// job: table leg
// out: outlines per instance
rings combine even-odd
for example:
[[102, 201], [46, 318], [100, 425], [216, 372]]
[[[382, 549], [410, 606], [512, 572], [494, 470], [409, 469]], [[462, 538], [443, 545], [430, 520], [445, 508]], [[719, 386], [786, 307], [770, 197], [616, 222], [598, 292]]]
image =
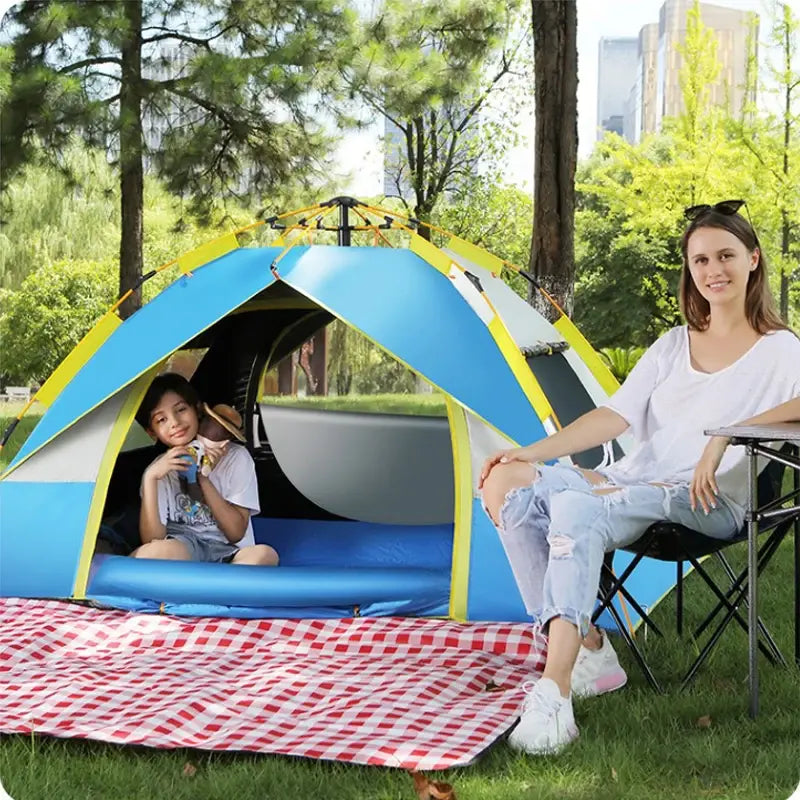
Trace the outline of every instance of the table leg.
[[748, 460], [748, 483], [749, 493], [747, 515], [748, 553], [748, 649], [750, 700], [749, 711], [751, 718], [756, 718], [759, 709], [758, 686], [757, 639], [758, 631], [757, 594], [757, 581], [758, 523], [756, 518], [757, 500], [757, 454], [754, 442], [747, 442], [746, 449]]
[[[794, 549], [794, 607], [795, 659], [796, 665], [800, 668], [800, 514], [794, 518], [793, 527]], [[800, 469], [794, 468], [793, 473], [793, 488], [796, 493], [800, 491]], [[796, 459], [800, 455], [800, 447], [794, 446], [791, 451]], [[796, 505], [800, 504], [800, 495], [796, 494], [792, 502]]]

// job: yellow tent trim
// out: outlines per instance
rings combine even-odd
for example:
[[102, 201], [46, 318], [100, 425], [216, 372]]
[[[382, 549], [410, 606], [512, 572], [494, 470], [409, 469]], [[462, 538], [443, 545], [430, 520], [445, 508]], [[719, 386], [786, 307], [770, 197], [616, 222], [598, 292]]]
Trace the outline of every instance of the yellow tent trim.
[[80, 600], [85, 598], [90, 566], [112, 473], [118, 455], [127, 435], [137, 410], [153, 378], [163, 366], [165, 360], [160, 362], [139, 377], [129, 389], [124, 403], [118, 414], [108, 439], [96, 479], [75, 580], [73, 587], [73, 597]]
[[502, 270], [503, 262], [500, 258], [494, 255], [482, 248], [472, 243], [466, 241], [456, 236], [451, 236], [446, 246], [454, 252], [463, 256], [474, 263], [499, 276]]
[[177, 260], [178, 267], [185, 273], [189, 272], [238, 248], [238, 241], [235, 233], [230, 233], [209, 242], [181, 256]]
[[449, 273], [452, 262], [451, 258], [437, 247], [414, 232], [411, 236], [410, 245], [410, 250], [419, 256], [439, 271], [446, 275]]
[[[538, 382], [530, 370], [517, 345], [491, 301], [485, 292], [481, 292], [481, 296], [491, 311], [493, 315], [487, 326], [490, 333], [539, 418], [543, 421], [554, 412]], [[414, 252], [437, 269], [448, 275], [453, 267], [463, 273], [467, 272], [463, 267], [434, 245], [418, 236], [412, 237], [411, 248]], [[415, 237], [419, 248], [415, 249]]]
[[594, 349], [568, 317], [564, 315], [555, 322], [554, 326], [584, 362], [605, 392], [609, 395], [613, 394], [619, 387], [619, 383]]
[[465, 622], [467, 617], [470, 547], [470, 535], [472, 519], [472, 474], [469, 438], [464, 409], [450, 397], [446, 396], [446, 409], [450, 426], [454, 468], [454, 485], [455, 495], [453, 553], [451, 575], [451, 586], [449, 608], [449, 618]]
[[121, 323], [120, 318], [113, 312], [107, 312], [97, 322], [94, 326], [65, 358], [48, 378], [36, 394], [36, 400], [45, 407], [49, 407], [57, 396], [88, 361]]
[[544, 392], [528, 366], [517, 345], [499, 315], [495, 315], [488, 328], [523, 390], [531, 404], [542, 422], [553, 414], [553, 410]]

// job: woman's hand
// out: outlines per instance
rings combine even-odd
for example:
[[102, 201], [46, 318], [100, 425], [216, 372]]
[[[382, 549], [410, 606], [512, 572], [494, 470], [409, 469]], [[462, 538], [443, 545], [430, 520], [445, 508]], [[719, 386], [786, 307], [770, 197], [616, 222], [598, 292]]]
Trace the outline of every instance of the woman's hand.
[[725, 437], [711, 437], [705, 448], [696, 468], [690, 486], [690, 502], [692, 510], [696, 510], [699, 503], [707, 515], [712, 508], [716, 508], [716, 498], [719, 493], [715, 475], [730, 440]]
[[186, 459], [187, 456], [191, 458], [188, 448], [184, 446], [176, 446], [168, 450], [160, 456], [147, 467], [144, 474], [144, 480], [149, 480], [156, 481], [161, 479], [171, 472], [176, 471], [182, 472], [187, 470], [189, 465]]
[[527, 453], [527, 448], [515, 448], [511, 449], [498, 451], [486, 459], [482, 468], [478, 484], [478, 489], [482, 488], [485, 481], [492, 469], [499, 463], [507, 463], [513, 461], [517, 461], [531, 463]]

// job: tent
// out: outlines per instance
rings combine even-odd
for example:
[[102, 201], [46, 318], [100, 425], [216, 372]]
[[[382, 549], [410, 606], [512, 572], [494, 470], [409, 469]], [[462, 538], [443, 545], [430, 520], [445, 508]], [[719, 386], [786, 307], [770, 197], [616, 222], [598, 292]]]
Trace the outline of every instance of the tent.
[[[507, 621], [528, 619], [499, 539], [482, 510], [476, 490], [477, 470], [488, 452], [546, 436], [604, 400], [617, 384], [596, 353], [561, 311], [552, 325], [499, 279], [506, 262], [451, 234], [440, 248], [418, 234], [406, 217], [347, 198], [338, 198], [266, 221], [281, 233], [271, 246], [240, 246], [241, 231], [224, 236], [175, 260], [183, 274], [123, 323], [111, 308], [46, 382], [36, 396], [45, 413], [0, 479], [0, 595], [6, 596], [80, 599], [121, 608], [199, 615], [271, 617], [325, 617], [396, 614]], [[171, 355], [183, 349], [205, 351], [192, 381], [206, 401], [232, 403], [244, 414], [259, 481], [262, 513], [253, 520], [256, 540], [274, 545], [282, 557], [278, 569], [145, 560], [95, 554], [100, 520], [137, 500], [140, 475], [155, 453], [136, 437], [134, 414], [150, 382]], [[345, 322], [438, 388], [446, 398], [447, 418], [336, 412], [258, 404], [259, 376], [335, 318]], [[653, 563], [640, 570], [639, 602], [650, 606], [671, 586], [673, 568]], [[351, 246], [351, 234], [359, 230], [388, 245], [387, 232], [400, 230], [406, 246]], [[337, 232], [338, 244], [307, 244], [306, 237], [319, 230]], [[604, 456], [601, 448], [574, 458], [582, 466], [596, 466]], [[338, 209], [339, 225], [324, 225], [324, 218]]]

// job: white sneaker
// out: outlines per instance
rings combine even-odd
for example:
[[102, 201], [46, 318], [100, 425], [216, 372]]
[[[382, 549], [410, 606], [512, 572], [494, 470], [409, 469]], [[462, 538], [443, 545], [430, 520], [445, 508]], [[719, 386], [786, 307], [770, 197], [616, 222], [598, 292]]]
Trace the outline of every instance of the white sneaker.
[[509, 745], [514, 749], [523, 751], [530, 754], [552, 754], [557, 752], [579, 735], [574, 719], [571, 698], [563, 698], [556, 682], [546, 678], [540, 678], [534, 685], [524, 688], [528, 695], [525, 700], [520, 720], [508, 738]]
[[589, 697], [619, 689], [627, 683], [627, 675], [620, 665], [616, 654], [607, 636], [603, 634], [601, 647], [597, 650], [591, 650], [581, 645], [573, 671], [571, 681], [571, 689], [573, 694], [578, 697]]

